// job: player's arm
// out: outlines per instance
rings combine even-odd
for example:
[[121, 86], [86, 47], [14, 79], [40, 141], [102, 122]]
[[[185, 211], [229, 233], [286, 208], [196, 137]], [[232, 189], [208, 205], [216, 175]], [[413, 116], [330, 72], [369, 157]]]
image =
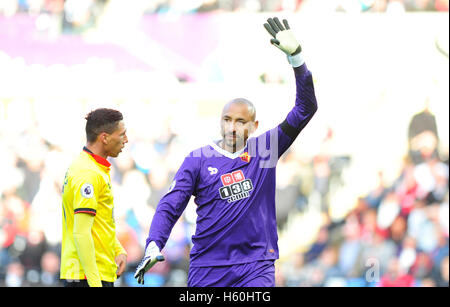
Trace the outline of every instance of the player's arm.
[[175, 224], [182, 214], [195, 190], [199, 168], [198, 165], [200, 158], [191, 156], [186, 157], [180, 168], [177, 172], [171, 185], [168, 192], [163, 196], [158, 204], [156, 211], [153, 217], [146, 243], [145, 253], [144, 257], [138, 266], [135, 273], [135, 278], [137, 278], [139, 283], [144, 283], [143, 275], [157, 262], [165, 259], [160, 251], [163, 249]]
[[272, 37], [271, 43], [282, 51], [287, 55], [288, 62], [292, 65], [294, 71], [296, 84], [296, 98], [294, 107], [289, 113], [286, 118], [278, 127], [278, 156], [281, 156], [293, 142], [302, 130], [309, 122], [317, 110], [317, 103], [313, 83], [312, 75], [304, 62], [302, 55], [302, 49], [288, 23], [287, 20], [283, 20], [283, 24], [276, 18], [269, 18], [267, 23], [263, 25]]
[[96, 261], [94, 244], [91, 232], [94, 221], [94, 215], [87, 213], [78, 213], [74, 215], [74, 223], [73, 234], [76, 250], [89, 285], [91, 287], [102, 287], [102, 285]]
[[117, 237], [115, 239], [115, 245], [114, 249], [115, 255], [115, 261], [118, 267], [117, 271], [116, 273], [119, 278], [124, 271], [125, 271], [127, 263], [127, 253], [125, 249], [123, 247]]
[[74, 189], [74, 202], [73, 206], [74, 210], [74, 224], [73, 233], [74, 241], [78, 256], [85, 275], [87, 279], [89, 286], [102, 287], [99, 272], [97, 266], [95, 254], [95, 248], [92, 233], [92, 228], [94, 223], [97, 207], [97, 198], [100, 193], [99, 188], [101, 185], [101, 179], [95, 172], [87, 171], [82, 175], [84, 176], [74, 179], [75, 188]]
[[115, 255], [116, 256], [117, 256], [121, 254], [127, 255], [127, 253], [125, 249], [123, 247], [120, 242], [117, 238], [116, 236], [115, 241], [114, 249]]
[[197, 170], [194, 163], [200, 158], [187, 157], [180, 168], [177, 172], [167, 193], [161, 199], [158, 205], [149, 230], [149, 235], [146, 241], [146, 246], [148, 246], [151, 241], [154, 241], [160, 250], [163, 249], [169, 237], [171, 230], [185, 209], [191, 197], [194, 193], [195, 186], [197, 178]]

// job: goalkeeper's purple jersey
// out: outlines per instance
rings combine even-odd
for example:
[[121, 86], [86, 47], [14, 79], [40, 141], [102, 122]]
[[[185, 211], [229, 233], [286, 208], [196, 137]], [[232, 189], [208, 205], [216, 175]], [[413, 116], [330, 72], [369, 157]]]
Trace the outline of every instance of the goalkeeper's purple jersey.
[[317, 109], [312, 77], [305, 64], [297, 68], [294, 68], [297, 92], [295, 105], [283, 123], [259, 136], [248, 139], [245, 148], [235, 153], [226, 152], [214, 142], [206, 146], [193, 151], [187, 156], [176, 174], [167, 194], [160, 200], [152, 221], [147, 242], [155, 241], [159, 248], [163, 249], [174, 225], [182, 214], [192, 195], [197, 207], [196, 231], [192, 238], [193, 245], [190, 255], [190, 266], [195, 267], [230, 265], [261, 260], [278, 259], [278, 254], [275, 194], [276, 186], [276, 165], [279, 158], [289, 147], [314, 114]]

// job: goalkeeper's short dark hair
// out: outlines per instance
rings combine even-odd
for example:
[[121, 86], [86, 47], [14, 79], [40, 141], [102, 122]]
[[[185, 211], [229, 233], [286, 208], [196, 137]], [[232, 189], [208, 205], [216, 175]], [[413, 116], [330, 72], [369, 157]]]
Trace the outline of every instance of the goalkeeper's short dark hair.
[[113, 109], [103, 108], [99, 108], [88, 113], [85, 118], [87, 120], [85, 129], [86, 131], [87, 142], [91, 143], [95, 142], [97, 138], [100, 133], [105, 132], [110, 134], [113, 133], [116, 128], [119, 121], [123, 120], [123, 116], [121, 112]]

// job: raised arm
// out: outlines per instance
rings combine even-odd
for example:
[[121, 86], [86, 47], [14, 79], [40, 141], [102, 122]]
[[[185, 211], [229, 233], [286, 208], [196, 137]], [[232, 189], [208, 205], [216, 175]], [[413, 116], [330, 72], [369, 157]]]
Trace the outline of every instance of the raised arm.
[[302, 49], [289, 25], [286, 19], [282, 23], [276, 18], [269, 18], [267, 23], [263, 25], [272, 37], [271, 43], [286, 54], [288, 61], [292, 66], [294, 71], [296, 83], [296, 98], [294, 106], [285, 119], [277, 128], [275, 132], [277, 135], [278, 146], [276, 146], [278, 150], [278, 158], [288, 149], [302, 130], [309, 122], [317, 110], [317, 104], [312, 76], [305, 63], [302, 56]]

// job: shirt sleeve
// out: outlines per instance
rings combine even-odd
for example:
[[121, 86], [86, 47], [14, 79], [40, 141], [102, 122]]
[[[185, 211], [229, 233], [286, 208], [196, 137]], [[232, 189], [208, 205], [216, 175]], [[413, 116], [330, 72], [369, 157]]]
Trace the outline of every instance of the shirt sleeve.
[[294, 68], [296, 84], [296, 96], [295, 105], [281, 124], [255, 138], [249, 139], [249, 152], [252, 157], [257, 155], [261, 158], [260, 167], [269, 168], [275, 167], [279, 159], [282, 155], [291, 145], [305, 126], [307, 125], [317, 110], [317, 105], [311, 73], [307, 68], [305, 63], [299, 67]]
[[123, 247], [120, 242], [117, 238], [116, 236], [115, 241], [115, 256], [117, 256], [121, 254], [127, 255], [127, 253], [125, 249]]
[[74, 227], [73, 232], [74, 242], [76, 247], [77, 253], [84, 271], [87, 280], [90, 287], [101, 287], [102, 285], [96, 261], [95, 248], [91, 232], [92, 227], [94, 220], [94, 216], [87, 214], [79, 214], [74, 217]]
[[277, 127], [278, 137], [278, 157], [280, 157], [290, 146], [295, 140], [299, 134], [309, 122], [317, 110], [317, 102], [314, 88], [312, 75], [305, 64], [304, 64], [294, 69], [296, 84], [296, 99], [294, 107], [288, 114], [285, 120]]
[[100, 175], [94, 172], [86, 171], [81, 178], [77, 178], [74, 184], [74, 201], [73, 206], [74, 210], [74, 214], [81, 213], [87, 213], [95, 216], [97, 211], [97, 198], [100, 195], [102, 186], [102, 179]]
[[155, 242], [161, 251], [163, 249], [169, 237], [171, 231], [177, 221], [185, 209], [189, 201], [191, 196], [195, 194], [195, 190], [199, 169], [199, 157], [194, 157], [191, 155], [186, 158], [177, 172], [167, 193], [163, 196], [159, 202], [151, 224], [148, 237], [146, 241], [146, 248], [151, 241], [155, 241]]

